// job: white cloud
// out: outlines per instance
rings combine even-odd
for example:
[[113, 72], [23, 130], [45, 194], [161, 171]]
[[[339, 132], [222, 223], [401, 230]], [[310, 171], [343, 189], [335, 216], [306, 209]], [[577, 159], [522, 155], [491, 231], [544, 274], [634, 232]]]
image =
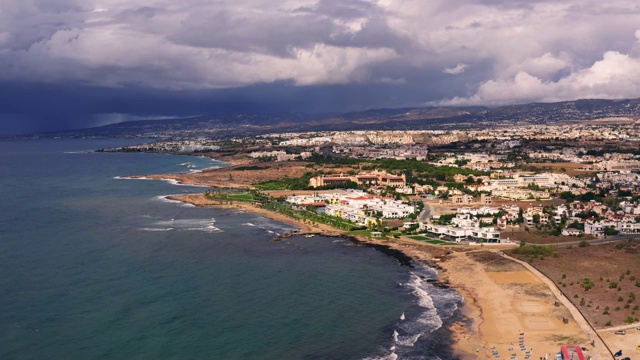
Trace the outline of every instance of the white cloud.
[[613, 51], [609, 51], [598, 61], [588, 68], [578, 70], [556, 81], [544, 80], [523, 71], [516, 74], [513, 78], [498, 80], [489, 80], [480, 85], [475, 94], [469, 97], [456, 97], [452, 99], [438, 102], [442, 105], [474, 105], [478, 104], [493, 105], [499, 105], [532, 101], [554, 102], [582, 98], [605, 98], [609, 99], [624, 98], [634, 98], [640, 96], [640, 59]]
[[451, 68], [445, 68], [443, 71], [444, 73], [449, 74], [455, 75], [462, 74], [467, 68], [468, 66], [469, 65], [460, 63], [461, 64], [457, 64], [455, 67]]
[[265, 0], [47, 0], [3, 0], [0, 4], [0, 81], [77, 82], [103, 86], [135, 86], [165, 89], [218, 89], [281, 81], [286, 81], [299, 86], [360, 83], [406, 85], [412, 92], [429, 83], [456, 86], [448, 91], [457, 94], [449, 103], [493, 104], [537, 100], [603, 96], [610, 97], [637, 96], [637, 60], [640, 55], [640, 8], [635, 0], [617, 0], [584, 4], [582, 0], [554, 1], [462, 0], [454, 4], [445, 0], [290, 0], [276, 2]]

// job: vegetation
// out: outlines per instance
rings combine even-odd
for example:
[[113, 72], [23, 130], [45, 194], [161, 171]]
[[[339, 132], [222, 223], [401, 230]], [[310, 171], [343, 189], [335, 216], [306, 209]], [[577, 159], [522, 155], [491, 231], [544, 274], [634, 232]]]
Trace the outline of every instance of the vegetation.
[[263, 166], [241, 166], [234, 169], [236, 170], [243, 171], [260, 170], [269, 169], [269, 167], [267, 166], [261, 167]]
[[552, 256], [557, 255], [557, 250], [554, 246], [532, 245], [525, 245], [514, 249], [513, 252], [517, 254], [535, 258], [539, 256]]
[[427, 237], [423, 236], [409, 236], [409, 238], [416, 240], [427, 242], [436, 245], [458, 245], [460, 244], [440, 240]]
[[242, 202], [254, 202], [263, 198], [255, 192], [215, 192], [209, 191], [205, 193], [206, 197], [213, 200], [235, 201]]

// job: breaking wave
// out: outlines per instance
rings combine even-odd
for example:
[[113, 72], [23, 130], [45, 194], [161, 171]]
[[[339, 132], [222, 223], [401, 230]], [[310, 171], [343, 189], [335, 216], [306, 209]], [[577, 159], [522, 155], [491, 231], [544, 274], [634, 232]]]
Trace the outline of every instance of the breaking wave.
[[141, 230], [150, 231], [167, 231], [171, 230], [180, 231], [200, 231], [212, 233], [218, 233], [224, 231], [214, 225], [216, 221], [213, 217], [209, 219], [172, 219], [153, 222], [153, 227], [149, 227], [141, 228]]
[[413, 270], [410, 274], [408, 282], [399, 284], [415, 298], [412, 311], [399, 315], [399, 321], [394, 327], [393, 334], [391, 338], [391, 346], [387, 348], [386, 355], [367, 358], [363, 360], [415, 359], [424, 359], [431, 360], [440, 359], [433, 349], [442, 348], [442, 342], [450, 341], [448, 334], [439, 332], [450, 320], [456, 313], [458, 306], [462, 301], [462, 297], [453, 290], [434, 286], [427, 280], [434, 280], [438, 278], [438, 272], [431, 268], [426, 267]]

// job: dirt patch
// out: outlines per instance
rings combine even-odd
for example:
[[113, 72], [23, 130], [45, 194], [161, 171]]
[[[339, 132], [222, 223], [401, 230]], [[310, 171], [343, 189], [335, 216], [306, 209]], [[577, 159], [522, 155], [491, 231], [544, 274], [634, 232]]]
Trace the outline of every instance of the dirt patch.
[[516, 242], [524, 241], [529, 244], [552, 244], [594, 239], [594, 237], [590, 235], [583, 235], [582, 237], [570, 236], [555, 236], [551, 235], [546, 231], [523, 231], [519, 230], [517, 231], [506, 231], [501, 234], [501, 237], [504, 237]]
[[528, 164], [527, 166], [534, 169], [538, 169], [547, 170], [551, 172], [559, 173], [563, 173], [572, 176], [590, 176], [596, 172], [583, 170], [586, 165], [578, 163], [562, 162], [564, 163], [546, 163]]
[[535, 275], [528, 271], [523, 270], [521, 271], [513, 271], [505, 272], [507, 271], [495, 272], [488, 272], [489, 277], [495, 282], [499, 284], [528, 284], [543, 283]]
[[488, 272], [503, 272], [520, 271], [525, 270], [523, 266], [510, 260], [504, 258], [495, 252], [487, 251], [477, 251], [473, 252], [469, 252], [467, 255], [474, 260], [479, 263], [483, 265], [484, 270]]
[[626, 335], [617, 335], [613, 330], [609, 331], [601, 331], [599, 332], [602, 338], [607, 342], [614, 352], [620, 350], [623, 352], [623, 357], [628, 356], [632, 359], [636, 359], [640, 358], [640, 350], [636, 350], [636, 346], [640, 346], [640, 330], [633, 328], [626, 330]]
[[304, 173], [320, 170], [331, 171], [335, 173], [345, 172], [352, 169], [346, 167], [330, 168], [322, 168], [317, 167], [313, 169], [306, 167], [309, 163], [297, 161], [289, 162], [262, 162], [246, 164], [242, 164], [207, 170], [198, 173], [176, 174], [149, 175], [144, 177], [160, 179], [165, 178], [175, 179], [183, 184], [200, 185], [222, 188], [250, 188], [254, 185], [259, 183], [287, 178], [300, 178]]
[[[621, 325], [630, 317], [631, 319], [640, 318], [640, 255], [637, 251], [640, 246], [640, 241], [634, 240], [619, 245], [613, 244], [595, 245], [582, 248], [576, 247], [570, 249], [558, 248], [558, 257], [548, 257], [541, 259], [529, 260], [537, 268], [552, 280], [596, 328], [604, 328], [607, 324], [616, 325]], [[523, 260], [528, 260], [523, 257], [516, 254], [510, 254]]]

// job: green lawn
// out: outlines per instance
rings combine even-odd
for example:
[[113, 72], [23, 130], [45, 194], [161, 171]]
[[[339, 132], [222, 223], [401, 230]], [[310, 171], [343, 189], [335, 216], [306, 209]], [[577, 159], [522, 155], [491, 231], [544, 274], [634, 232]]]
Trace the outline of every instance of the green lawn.
[[436, 245], [459, 245], [459, 244], [451, 242], [444, 241], [436, 239], [430, 238], [423, 236], [417, 235], [415, 236], [409, 236], [409, 238], [416, 240], [427, 242]]
[[[360, 236], [371, 237], [371, 230], [354, 230], [356, 231], [351, 231], [347, 232], [347, 235]], [[382, 239], [384, 237], [383, 235]]]
[[245, 202], [251, 202], [255, 201], [254, 195], [250, 193], [210, 193], [208, 196], [209, 198], [217, 200], [225, 200]]

